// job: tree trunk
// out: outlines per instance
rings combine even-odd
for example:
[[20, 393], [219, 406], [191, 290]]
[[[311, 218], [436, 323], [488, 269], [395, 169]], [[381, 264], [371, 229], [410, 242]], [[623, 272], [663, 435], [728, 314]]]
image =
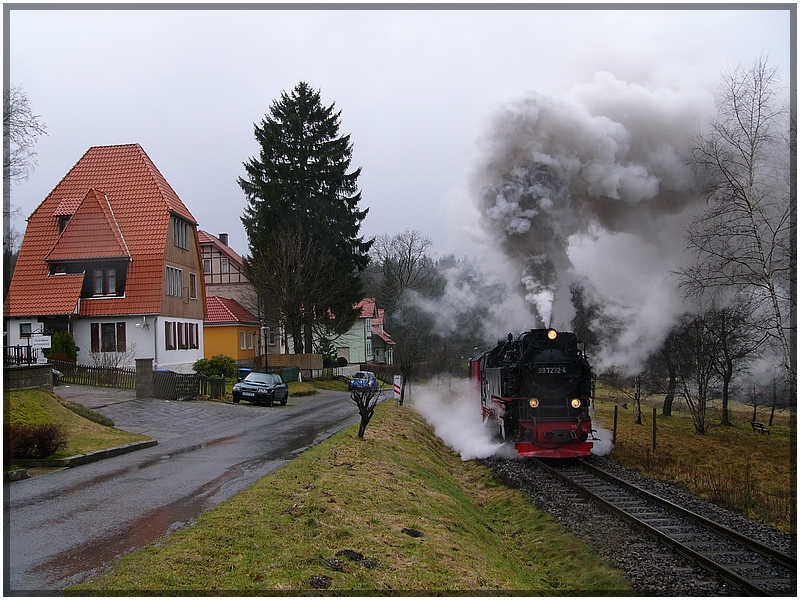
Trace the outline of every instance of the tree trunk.
[[311, 322], [305, 322], [304, 325], [305, 342], [304, 345], [305, 352], [310, 354], [314, 352], [313, 347], [313, 328]]
[[777, 381], [774, 377], [773, 384], [772, 403], [769, 421], [768, 426], [773, 426], [774, 415], [777, 404], [777, 400], [778, 396], [777, 391]]
[[672, 361], [669, 356], [669, 353], [665, 351], [664, 356], [669, 378], [668, 383], [667, 392], [665, 396], [662, 412], [663, 416], [671, 416], [672, 412], [672, 407], [677, 386], [677, 375], [674, 363]]
[[635, 424], [639, 425], [643, 424], [642, 421], [641, 396], [641, 377], [636, 375], [635, 380], [635, 390], [634, 394], [635, 414]]
[[733, 364], [729, 359], [725, 364], [725, 370], [722, 375], [723, 379], [722, 398], [721, 423], [722, 426], [730, 426], [729, 411], [730, 382], [733, 375]]

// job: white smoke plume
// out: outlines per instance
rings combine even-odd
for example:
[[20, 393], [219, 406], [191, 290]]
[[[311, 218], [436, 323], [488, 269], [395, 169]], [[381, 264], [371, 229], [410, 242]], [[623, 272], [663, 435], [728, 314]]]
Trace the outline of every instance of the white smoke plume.
[[481, 412], [480, 393], [473, 381], [461, 379], [437, 378], [434, 383], [424, 386], [416, 386], [413, 391], [410, 405], [417, 412], [433, 427], [436, 435], [465, 461], [490, 457], [506, 446], [492, 438], [492, 432], [483, 422]]
[[[474, 220], [458, 233], [482, 245], [490, 277], [501, 278], [523, 298], [528, 310], [527, 323], [507, 331], [521, 331], [538, 325], [569, 329], [574, 315], [568, 286], [575, 281], [582, 281], [590, 298], [622, 327], [609, 346], [603, 348], [593, 361], [598, 372], [613, 366], [633, 372], [659, 344], [684, 306], [669, 273], [679, 267], [684, 249], [683, 228], [702, 200], [687, 160], [692, 142], [714, 111], [713, 93], [703, 89], [651, 89], [617, 80], [611, 73], [599, 73], [591, 83], [577, 86], [559, 98], [533, 92], [506, 107], [495, 116], [479, 145], [481, 154], [466, 192], [449, 197], [450, 208]], [[518, 325], [520, 311], [510, 310], [506, 312]]]
[[[483, 422], [481, 413], [480, 394], [474, 381], [439, 376], [424, 386], [415, 386], [410, 396], [409, 405], [425, 419], [442, 441], [465, 461], [484, 458], [495, 455], [511, 458], [520, 458], [512, 446], [501, 442], [494, 436], [495, 430]], [[612, 448], [612, 433], [600, 426], [593, 414], [593, 427], [596, 431], [591, 453], [601, 456], [608, 454]]]

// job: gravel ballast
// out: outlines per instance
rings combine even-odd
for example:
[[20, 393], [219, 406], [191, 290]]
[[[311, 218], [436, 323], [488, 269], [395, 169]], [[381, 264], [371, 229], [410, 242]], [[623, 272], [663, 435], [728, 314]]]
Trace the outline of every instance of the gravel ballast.
[[[514, 460], [492, 457], [484, 461], [503, 483], [527, 493], [535, 505], [555, 518], [571, 533], [584, 541], [602, 558], [624, 573], [640, 595], [655, 596], [702, 596], [741, 595], [738, 589], [732, 587], [661, 543], [620, 520], [605, 513], [566, 484], [539, 468], [534, 460]], [[792, 556], [796, 556], [796, 536], [784, 533], [731, 512], [695, 496], [673, 485], [653, 480], [623, 467], [604, 457], [592, 457], [591, 462], [600, 468], [714, 521]]]

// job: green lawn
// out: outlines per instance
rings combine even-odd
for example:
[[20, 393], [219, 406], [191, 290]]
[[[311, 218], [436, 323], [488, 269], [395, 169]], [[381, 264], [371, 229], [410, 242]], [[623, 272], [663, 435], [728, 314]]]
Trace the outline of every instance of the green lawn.
[[93, 422], [71, 411], [63, 405], [55, 394], [49, 392], [34, 390], [4, 392], [3, 422], [35, 425], [45, 423], [60, 423], [66, 428], [68, 439], [67, 447], [59, 452], [52, 458], [61, 458], [150, 439], [145, 436], [124, 431]]
[[[566, 534], [556, 522], [533, 507], [523, 493], [496, 484], [490, 470], [477, 462], [464, 462], [444, 446], [415, 412], [388, 402], [379, 406], [363, 440], [357, 439], [354, 426], [312, 448], [245, 491], [203, 514], [195, 523], [115, 562], [105, 573], [69, 591], [76, 593], [180, 593], [184, 591], [246, 593], [320, 592], [314, 585], [328, 585], [327, 592], [423, 593], [525, 591], [535, 594], [571, 595], [631, 592], [623, 576], [594, 556], [582, 542]], [[359, 563], [340, 555], [347, 550]], [[402, 530], [415, 530], [422, 535], [413, 537]]]

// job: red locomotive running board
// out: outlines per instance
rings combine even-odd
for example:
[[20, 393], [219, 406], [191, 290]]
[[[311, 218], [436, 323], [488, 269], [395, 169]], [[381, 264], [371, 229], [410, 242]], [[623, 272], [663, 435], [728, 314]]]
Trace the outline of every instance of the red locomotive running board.
[[578, 442], [570, 443], [554, 448], [548, 448], [540, 446], [530, 442], [519, 442], [515, 444], [515, 449], [521, 457], [554, 458], [570, 458], [578, 456], [590, 456], [593, 444], [590, 442]]

